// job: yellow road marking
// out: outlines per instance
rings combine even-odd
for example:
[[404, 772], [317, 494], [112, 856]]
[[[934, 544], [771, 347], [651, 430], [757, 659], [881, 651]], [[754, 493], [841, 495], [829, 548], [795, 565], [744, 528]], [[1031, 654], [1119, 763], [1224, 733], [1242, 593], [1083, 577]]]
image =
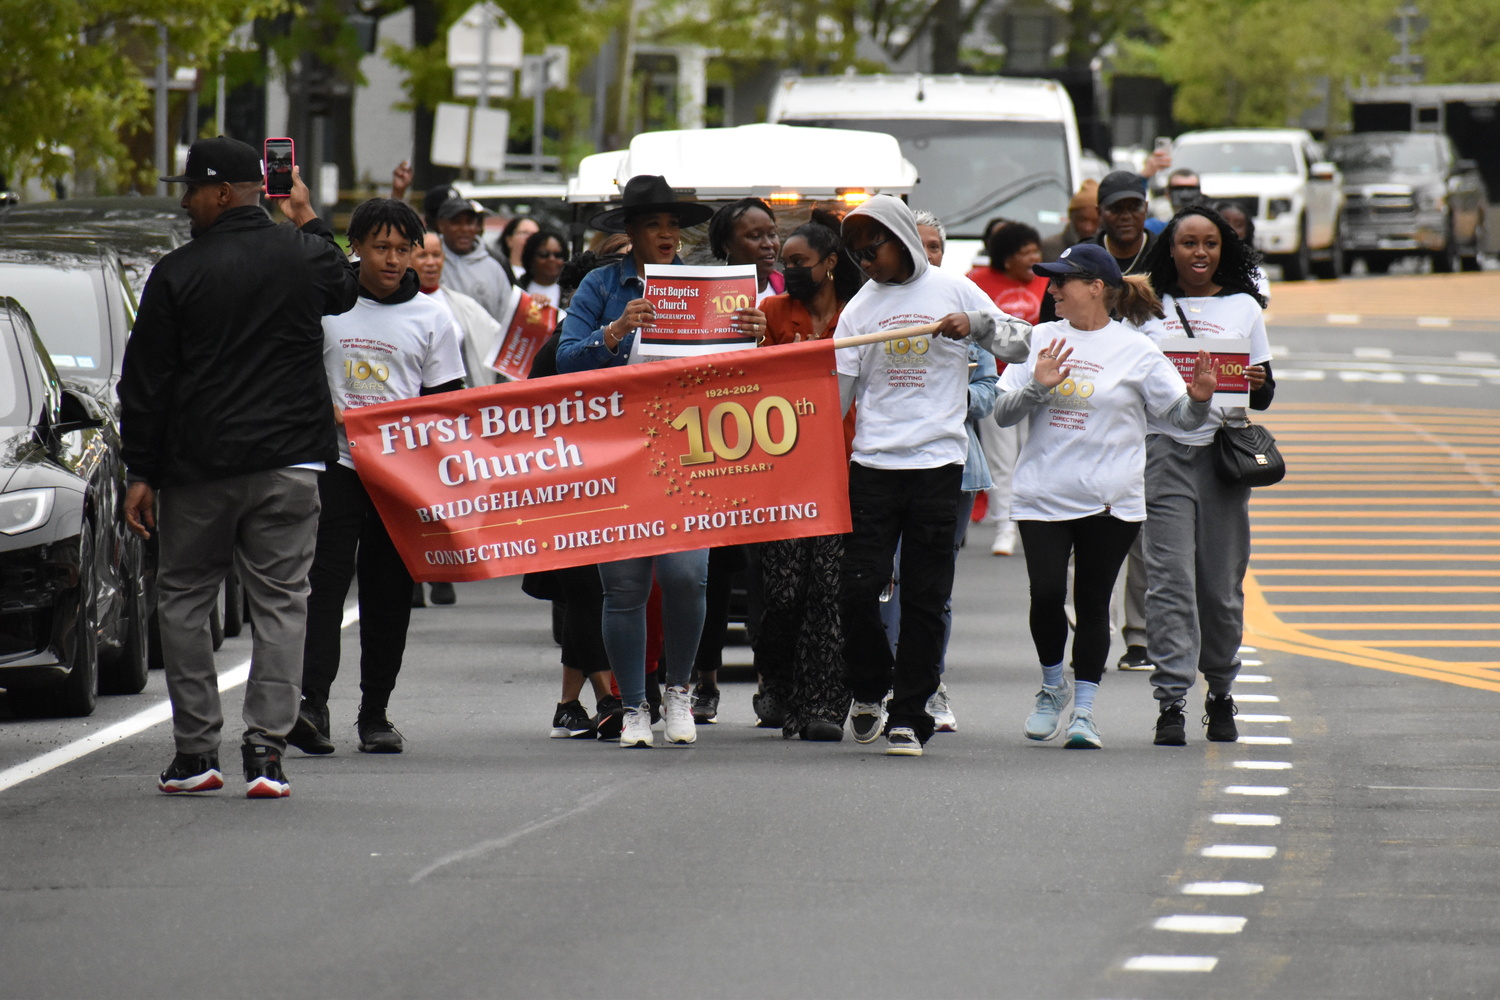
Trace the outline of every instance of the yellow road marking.
[[1500, 632], [1500, 626], [1489, 624], [1467, 622], [1467, 623], [1436, 622], [1426, 623], [1398, 623], [1392, 624], [1336, 622], [1325, 623], [1309, 622], [1297, 622], [1296, 627], [1303, 630], [1334, 631], [1380, 631], [1385, 630], [1408, 631], [1432, 631], [1437, 632], [1455, 630]]
[[1428, 604], [1371, 604], [1347, 605], [1330, 604], [1326, 605], [1276, 605], [1276, 609], [1280, 611], [1345, 613], [1356, 612], [1475, 612], [1482, 611], [1489, 612], [1500, 611], [1500, 604], [1454, 604], [1448, 605]]
[[1406, 585], [1385, 586], [1381, 585], [1350, 586], [1277, 585], [1260, 587], [1263, 592], [1300, 593], [1500, 593], [1500, 586], [1425, 586], [1421, 587]]
[[1352, 577], [1366, 578], [1371, 577], [1398, 577], [1402, 578], [1472, 576], [1500, 577], [1500, 570], [1471, 570], [1437, 569], [1426, 570], [1410, 569], [1384, 570], [1364, 569], [1342, 570], [1314, 569], [1268, 569], [1260, 566], [1257, 570], [1257, 577], [1276, 576]]
[[[1307, 624], [1291, 625], [1282, 622], [1266, 602], [1254, 576], [1248, 576], [1245, 588], [1245, 613], [1246, 631], [1252, 642], [1259, 647], [1356, 665], [1500, 693], [1500, 675], [1486, 668], [1427, 659], [1375, 648], [1376, 644], [1357, 641], [1327, 639], [1307, 634], [1306, 630], [1315, 627]], [[1369, 628], [1364, 625], [1355, 625], [1350, 628]]]
[[[1402, 553], [1384, 554], [1359, 553], [1355, 554], [1315, 553], [1268, 553], [1255, 555], [1255, 564], [1257, 568], [1263, 561], [1324, 561], [1343, 562], [1366, 561], [1446, 561], [1458, 558], [1448, 553], [1431, 555]], [[1472, 554], [1464, 554], [1461, 559], [1468, 562], [1479, 561], [1500, 561], [1500, 555]], [[1263, 540], [1255, 539], [1253, 544], [1260, 545]], [[1295, 544], [1304, 544], [1298, 540]]]

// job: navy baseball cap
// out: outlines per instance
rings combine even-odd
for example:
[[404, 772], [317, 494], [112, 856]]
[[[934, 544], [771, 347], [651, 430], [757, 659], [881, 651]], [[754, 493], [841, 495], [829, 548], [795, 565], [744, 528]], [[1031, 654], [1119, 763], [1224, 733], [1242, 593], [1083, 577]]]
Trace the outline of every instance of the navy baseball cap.
[[222, 135], [214, 138], [196, 140], [189, 148], [184, 175], [159, 178], [164, 183], [211, 184], [227, 183], [264, 182], [264, 172], [261, 154], [253, 147], [243, 142]]
[[1032, 265], [1034, 273], [1048, 277], [1079, 277], [1102, 280], [1111, 287], [1120, 287], [1123, 283], [1123, 277], [1117, 260], [1102, 246], [1092, 243], [1082, 243], [1064, 250], [1057, 261]]

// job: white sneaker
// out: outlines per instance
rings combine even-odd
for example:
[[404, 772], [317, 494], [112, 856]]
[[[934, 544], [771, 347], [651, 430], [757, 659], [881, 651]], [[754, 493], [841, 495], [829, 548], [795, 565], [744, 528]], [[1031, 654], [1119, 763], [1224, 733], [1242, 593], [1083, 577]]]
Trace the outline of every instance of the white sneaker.
[[650, 709], [649, 705], [644, 703], [639, 706], [628, 706], [624, 708], [623, 721], [618, 745], [623, 748], [645, 747], [649, 748], [653, 746]]
[[663, 713], [665, 721], [665, 735], [668, 742], [681, 745], [692, 744], [696, 739], [696, 727], [692, 714], [692, 701], [689, 689], [685, 686], [669, 686], [664, 690], [663, 705]]
[[940, 683], [937, 690], [928, 700], [926, 706], [927, 713], [933, 718], [935, 726], [935, 732], [944, 732], [949, 733], [957, 731], [956, 717], [950, 703], [948, 693], [944, 684]]
[[1017, 535], [1014, 522], [1006, 521], [999, 524], [991, 549], [992, 555], [1003, 556], [1009, 556], [1013, 554], [1015, 548]]

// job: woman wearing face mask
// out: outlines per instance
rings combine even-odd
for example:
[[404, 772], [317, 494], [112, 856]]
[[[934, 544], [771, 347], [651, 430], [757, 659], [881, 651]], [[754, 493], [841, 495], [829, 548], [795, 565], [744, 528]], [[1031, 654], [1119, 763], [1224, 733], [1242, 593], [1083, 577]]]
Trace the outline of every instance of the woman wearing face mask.
[[[758, 717], [780, 717], [783, 737], [817, 741], [840, 741], [851, 698], [843, 677], [839, 595], [843, 540], [840, 534], [765, 542], [759, 547], [765, 606], [755, 648], [755, 665], [763, 686], [755, 701]], [[806, 223], [794, 231], [781, 248], [787, 292], [767, 298], [761, 304], [768, 320], [764, 345], [778, 345], [831, 337], [843, 308], [864, 281], [859, 268], [843, 250], [838, 234], [820, 223]], [[853, 411], [845, 420], [846, 451], [853, 438]]]
[[[783, 288], [776, 267], [780, 238], [773, 211], [761, 199], [750, 197], [720, 208], [709, 223], [708, 242], [712, 256], [731, 265], [755, 265], [757, 281], [756, 306]], [[707, 612], [694, 667], [697, 683], [691, 703], [696, 724], [716, 723], [720, 696], [717, 680], [727, 636], [729, 605], [734, 576], [748, 567], [744, 546], [720, 546], [710, 551], [707, 591]], [[757, 713], [762, 727], [780, 725], [780, 718], [770, 713], [761, 714]]]

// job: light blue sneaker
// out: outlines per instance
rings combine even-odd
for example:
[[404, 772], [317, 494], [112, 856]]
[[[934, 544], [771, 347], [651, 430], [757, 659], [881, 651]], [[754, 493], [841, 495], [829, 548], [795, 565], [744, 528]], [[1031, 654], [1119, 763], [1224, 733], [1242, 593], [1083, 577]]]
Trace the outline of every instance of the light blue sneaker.
[[1024, 732], [1027, 738], [1040, 741], [1053, 740], [1064, 728], [1065, 710], [1072, 700], [1073, 690], [1071, 682], [1065, 677], [1062, 684], [1056, 688], [1043, 685], [1037, 695], [1034, 710], [1025, 721]]
[[1068, 728], [1065, 749], [1102, 749], [1103, 745], [1101, 737], [1094, 725], [1091, 710], [1075, 710]]

